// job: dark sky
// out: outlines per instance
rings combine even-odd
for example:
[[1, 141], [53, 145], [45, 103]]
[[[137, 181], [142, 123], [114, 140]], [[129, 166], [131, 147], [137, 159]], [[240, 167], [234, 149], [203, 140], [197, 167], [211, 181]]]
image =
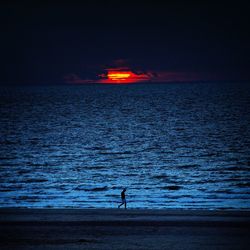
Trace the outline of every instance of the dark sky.
[[82, 79], [94, 79], [107, 68], [126, 67], [134, 71], [147, 72], [170, 72], [174, 75], [181, 74], [185, 81], [185, 74], [195, 74], [197, 79], [206, 80], [214, 79], [225, 80], [249, 80], [250, 58], [249, 7], [237, 1], [233, 4], [206, 4], [201, 1], [190, 3], [160, 3], [156, 1], [140, 3], [133, 1], [92, 1], [83, 3], [49, 3], [45, 4], [11, 3], [1, 4], [1, 76], [0, 83], [5, 84], [28, 84], [51, 83], [63, 83], [66, 76], [73, 74]]

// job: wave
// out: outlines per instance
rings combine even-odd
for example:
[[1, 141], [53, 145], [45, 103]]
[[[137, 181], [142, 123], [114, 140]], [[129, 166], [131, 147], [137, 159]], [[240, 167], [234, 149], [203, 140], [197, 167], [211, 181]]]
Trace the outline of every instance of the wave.
[[0, 144], [5, 145], [12, 145], [19, 144], [19, 142], [7, 140], [3, 140], [5, 141], [0, 141]]
[[110, 189], [106, 186], [102, 187], [89, 188], [86, 188], [79, 186], [75, 188], [75, 190], [86, 191], [90, 191], [95, 192], [106, 191]]
[[182, 188], [181, 186], [175, 185], [170, 185], [168, 186], [163, 187], [160, 189], [167, 190], [174, 190], [172, 191], [177, 190], [178, 190]]
[[27, 166], [38, 167], [42, 167], [47, 165], [45, 164], [44, 164], [32, 162], [31, 163], [30, 161], [26, 163]]
[[246, 182], [248, 183], [237, 183], [236, 186], [244, 188], [245, 187], [250, 187], [250, 182]]
[[23, 174], [30, 173], [32, 171], [29, 169], [22, 169], [18, 171], [18, 174]]
[[123, 176], [137, 176], [137, 174], [135, 173], [128, 173]]
[[175, 130], [178, 131], [182, 131], [186, 129], [187, 128], [181, 127], [176, 127]]
[[169, 177], [167, 175], [163, 174], [161, 175], [156, 175], [151, 178], [158, 179], [166, 179]]
[[0, 192], [11, 192], [16, 190], [8, 189], [4, 189], [0, 188]]
[[31, 202], [34, 202], [40, 200], [40, 197], [35, 195], [29, 195], [31, 196], [25, 195], [23, 195], [21, 196], [16, 197], [13, 199], [18, 200], [27, 200]]
[[244, 171], [249, 168], [247, 167], [243, 167], [235, 166], [231, 166], [233, 167], [228, 167], [223, 169], [223, 170], [232, 171]]
[[1, 155], [0, 160], [13, 160], [18, 158], [14, 156], [12, 156], [6, 157], [2, 156]]
[[122, 151], [120, 152], [99, 152], [99, 154], [104, 155], [118, 155], [129, 154], [133, 154], [133, 152], [131, 151]]
[[110, 148], [102, 147], [94, 146], [92, 147], [84, 147], [84, 149], [89, 150], [107, 150]]
[[183, 169], [189, 168], [193, 168], [200, 167], [200, 165], [198, 164], [187, 164], [185, 165], [179, 165], [176, 167]]
[[199, 157], [209, 157], [218, 156], [218, 153], [214, 152], [216, 153], [210, 153], [200, 154]]
[[33, 182], [40, 182], [38, 183], [42, 182], [46, 182], [49, 180], [41, 178], [39, 179], [33, 178], [29, 178], [31, 179], [27, 179], [22, 182], [24, 182], [28, 183]]
[[87, 168], [85, 169], [103, 169], [108, 167], [105, 166], [85, 166], [81, 168], [79, 168], [79, 170]]

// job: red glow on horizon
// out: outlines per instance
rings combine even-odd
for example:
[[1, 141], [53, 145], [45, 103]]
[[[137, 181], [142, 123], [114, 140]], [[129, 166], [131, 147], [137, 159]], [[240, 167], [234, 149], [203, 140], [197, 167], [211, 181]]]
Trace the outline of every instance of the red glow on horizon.
[[106, 73], [99, 74], [88, 79], [83, 79], [75, 74], [70, 74], [64, 77], [65, 82], [77, 84], [93, 83], [112, 84], [129, 84], [143, 82], [166, 82], [164, 83], [173, 82], [180, 82], [193, 81], [202, 80], [202, 74], [198, 74], [194, 72], [186, 72], [164, 71], [157, 71], [159, 72], [151, 71], [144, 71], [144, 72], [132, 70], [128, 68], [122, 67], [118, 67], [116, 68], [112, 68], [104, 69]]
[[129, 70], [117, 69], [108, 69], [106, 74], [102, 74], [100, 75], [101, 79], [99, 81], [100, 83], [117, 84], [126, 84], [140, 82], [145, 81], [149, 81], [151, 77], [146, 74], [142, 73], [135, 73]]

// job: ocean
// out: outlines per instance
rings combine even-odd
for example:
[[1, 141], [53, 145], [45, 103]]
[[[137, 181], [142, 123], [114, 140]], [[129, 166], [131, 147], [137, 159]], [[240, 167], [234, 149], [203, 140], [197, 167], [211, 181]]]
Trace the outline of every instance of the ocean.
[[127, 208], [140, 208], [221, 209], [250, 209], [250, 85], [246, 83], [190, 83], [107, 85], [102, 84], [82, 85], [1, 87], [0, 92], [0, 207], [79, 208], [117, 208], [120, 201], [120, 193], [125, 186], [126, 190]]

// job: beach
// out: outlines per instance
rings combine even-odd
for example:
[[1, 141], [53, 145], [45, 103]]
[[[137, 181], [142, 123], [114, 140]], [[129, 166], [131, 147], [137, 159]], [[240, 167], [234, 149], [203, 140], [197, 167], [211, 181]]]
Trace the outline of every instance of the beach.
[[169, 210], [160, 209], [156, 210], [144, 209], [43, 209], [8, 208], [0, 208], [1, 249], [248, 249], [250, 242], [250, 211], [188, 210], [169, 209]]

